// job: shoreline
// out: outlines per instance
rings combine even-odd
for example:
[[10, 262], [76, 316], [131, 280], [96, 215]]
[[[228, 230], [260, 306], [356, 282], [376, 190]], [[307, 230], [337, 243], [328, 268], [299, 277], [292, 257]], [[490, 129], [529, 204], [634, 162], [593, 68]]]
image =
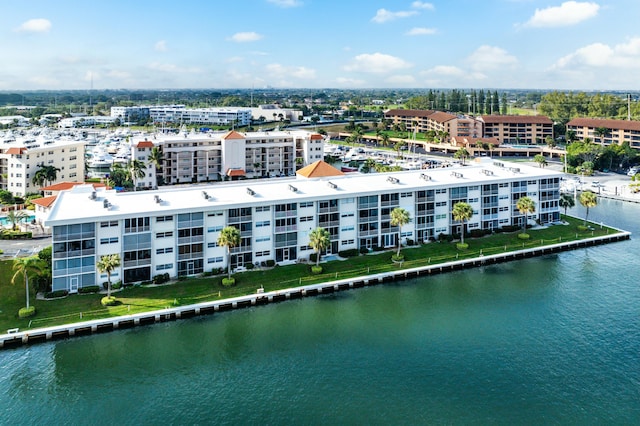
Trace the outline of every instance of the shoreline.
[[52, 340], [92, 334], [175, 320], [260, 305], [360, 288], [393, 281], [432, 275], [535, 257], [626, 240], [630, 239], [631, 232], [619, 230], [616, 234], [587, 238], [581, 240], [566, 242], [490, 255], [481, 255], [477, 257], [368, 275], [289, 288], [262, 293], [257, 293], [214, 301], [157, 310], [136, 314], [113, 317], [27, 330], [11, 329], [5, 334], [0, 334], [0, 349], [5, 349]]

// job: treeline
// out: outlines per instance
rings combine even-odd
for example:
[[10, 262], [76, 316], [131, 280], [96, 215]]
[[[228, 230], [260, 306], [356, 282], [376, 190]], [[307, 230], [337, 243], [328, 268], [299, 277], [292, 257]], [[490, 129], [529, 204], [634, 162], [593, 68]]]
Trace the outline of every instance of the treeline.
[[508, 112], [508, 106], [507, 93], [503, 91], [500, 95], [497, 90], [484, 92], [485, 89], [465, 91], [454, 89], [446, 91], [437, 91], [431, 90], [425, 95], [416, 96], [409, 99], [405, 102], [406, 109], [416, 109], [445, 111], [453, 113], [473, 114], [478, 115], [490, 114], [495, 115], [500, 114], [505, 116]]
[[640, 104], [635, 98], [629, 103], [627, 96], [602, 93], [594, 94], [588, 94], [584, 92], [563, 92], [553, 91], [542, 96], [538, 109], [540, 113], [549, 117], [555, 122], [563, 126], [573, 118], [586, 117], [612, 119], [626, 119], [630, 110], [632, 119], [640, 119]]

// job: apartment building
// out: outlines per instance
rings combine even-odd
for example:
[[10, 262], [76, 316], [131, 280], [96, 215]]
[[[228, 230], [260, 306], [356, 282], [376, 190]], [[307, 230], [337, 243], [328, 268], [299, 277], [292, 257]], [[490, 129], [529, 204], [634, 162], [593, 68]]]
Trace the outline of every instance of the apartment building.
[[[625, 142], [629, 142], [630, 146], [637, 149], [640, 148], [640, 121], [635, 121], [591, 118], [576, 118], [569, 121], [566, 126], [567, 131], [573, 131], [578, 139], [583, 140], [589, 137], [593, 142], [605, 145], [617, 144], [619, 145]], [[605, 130], [604, 134], [601, 134], [599, 129]]]
[[44, 182], [44, 186], [65, 181], [75, 182], [84, 181], [84, 148], [85, 142], [81, 140], [65, 139], [19, 139], [0, 144], [0, 188], [8, 190], [17, 196], [23, 196], [29, 193], [38, 192], [41, 188], [32, 182], [35, 173], [43, 166], [49, 166], [59, 169], [56, 173], [56, 179], [49, 182]]
[[124, 123], [134, 123], [142, 119], [149, 118], [154, 122], [159, 123], [171, 123], [213, 125], [238, 125], [242, 126], [251, 124], [252, 113], [250, 108], [188, 108], [184, 105], [156, 105], [158, 106], [111, 107], [111, 117], [120, 119]]
[[446, 141], [451, 137], [470, 137], [474, 138], [483, 136], [483, 130], [482, 123], [473, 117], [462, 115], [455, 115], [445, 112], [430, 110], [413, 110], [393, 109], [385, 112], [385, 118], [392, 120], [392, 124], [404, 124], [408, 132], [416, 131], [423, 133], [429, 131], [434, 131], [440, 134], [447, 133]]
[[[493, 229], [535, 220], [545, 223], [557, 221], [560, 216], [558, 204], [561, 173], [535, 167], [509, 167], [504, 163], [487, 160], [465, 167], [373, 174], [344, 174], [321, 162], [309, 165], [294, 178], [232, 182], [177, 188], [165, 188], [155, 191], [120, 193], [83, 184], [61, 193], [52, 208], [45, 224], [53, 229], [53, 290], [76, 292], [80, 287], [105, 283], [107, 276], [96, 271], [96, 262], [102, 255], [119, 254], [123, 264], [112, 273], [112, 279], [129, 283], [150, 280], [154, 275], [166, 273], [173, 277], [191, 275], [227, 266], [226, 248], [218, 245], [219, 234], [225, 226], [236, 226], [241, 234], [241, 244], [231, 250], [231, 268], [273, 260], [281, 264], [307, 258], [314, 252], [309, 245], [309, 233], [318, 226], [329, 230], [331, 243], [327, 253], [335, 253], [339, 250], [396, 246], [399, 231], [403, 242], [408, 239], [423, 242], [439, 235], [461, 232], [461, 223], [453, 220], [451, 210], [456, 202], [463, 201], [472, 205], [475, 214], [468, 222], [468, 229]], [[397, 207], [406, 208], [412, 220], [400, 229], [391, 225], [391, 211]], [[515, 203], [523, 196], [531, 197], [536, 203], [536, 212], [527, 217], [519, 213]]]
[[[158, 146], [162, 152], [164, 160], [162, 165], [161, 176], [165, 184], [187, 183], [213, 181], [227, 179], [286, 176], [293, 176], [298, 167], [323, 159], [324, 138], [320, 134], [299, 130], [285, 131], [255, 132], [199, 133], [193, 132], [174, 135], [159, 136], [152, 141], [134, 139], [132, 145], [135, 150], [132, 154], [134, 158], [144, 161], [153, 146]], [[150, 168], [146, 171], [147, 177], [137, 182], [138, 186], [155, 187], [155, 179], [150, 180], [155, 171]], [[140, 142], [145, 144], [147, 152], [140, 152]]]
[[545, 138], [554, 136], [553, 127], [553, 121], [549, 118], [545, 116], [524, 116], [502, 115], [479, 116], [479, 120], [483, 123], [484, 131], [484, 137], [497, 139], [502, 144], [519, 144], [528, 145], [545, 143]]

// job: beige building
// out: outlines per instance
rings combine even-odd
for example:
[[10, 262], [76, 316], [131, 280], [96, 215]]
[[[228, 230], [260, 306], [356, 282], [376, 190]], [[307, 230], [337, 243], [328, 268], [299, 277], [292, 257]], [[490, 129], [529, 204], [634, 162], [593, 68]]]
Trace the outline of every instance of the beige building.
[[[604, 145], [617, 144], [621, 144], [626, 141], [629, 142], [630, 146], [637, 149], [640, 148], [640, 121], [632, 121], [607, 119], [585, 118], [575, 118], [566, 124], [567, 131], [574, 131], [579, 141], [589, 137], [593, 142]], [[606, 129], [606, 133], [602, 135], [596, 130], [600, 128]]]
[[528, 145], [545, 143], [546, 137], [553, 137], [553, 121], [549, 118], [545, 116], [525, 116], [503, 115], [489, 115], [480, 117], [479, 120], [483, 122], [484, 130], [484, 137], [497, 139], [500, 144], [519, 144]]
[[64, 181], [79, 182], [84, 181], [84, 141], [74, 140], [53, 140], [39, 141], [18, 139], [9, 143], [5, 142], [0, 145], [0, 188], [8, 190], [17, 196], [21, 196], [40, 191], [42, 187], [34, 185], [33, 178], [36, 172], [43, 166], [51, 166], [57, 169], [55, 180], [43, 183], [49, 185]]
[[411, 110], [393, 109], [385, 112], [385, 118], [392, 120], [393, 124], [403, 124], [409, 133], [415, 131], [422, 133], [429, 131], [439, 132], [438, 134], [446, 133], [447, 141], [451, 137], [482, 137], [483, 133], [482, 122], [473, 117], [461, 115], [459, 116], [444, 112], [431, 110]]

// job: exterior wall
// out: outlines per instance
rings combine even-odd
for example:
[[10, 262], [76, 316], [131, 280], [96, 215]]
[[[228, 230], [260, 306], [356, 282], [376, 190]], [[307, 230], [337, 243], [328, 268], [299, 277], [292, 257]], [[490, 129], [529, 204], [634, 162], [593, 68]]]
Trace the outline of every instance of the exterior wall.
[[[595, 143], [606, 145], [616, 144], [620, 145], [624, 142], [628, 142], [632, 148], [640, 149], [640, 123], [621, 120], [609, 120], [587, 119], [574, 119], [569, 122], [566, 127], [567, 131], [575, 131], [577, 139], [582, 140], [589, 138]], [[601, 127], [605, 128], [609, 131], [604, 137], [600, 136], [595, 130]]]
[[32, 181], [33, 176], [39, 169], [41, 165], [59, 168], [55, 181], [44, 183], [47, 185], [65, 181], [76, 182], [84, 181], [84, 142], [72, 141], [63, 141], [58, 143], [45, 144], [35, 148], [26, 148], [22, 154], [8, 154], [5, 148], [0, 155], [0, 170], [8, 176], [3, 181], [2, 188], [11, 191], [14, 195], [21, 196], [31, 192], [38, 192], [41, 188], [34, 185]]
[[418, 131], [423, 133], [429, 131], [442, 132], [446, 132], [449, 137], [481, 137], [483, 133], [483, 126], [482, 122], [475, 118], [467, 116], [458, 116], [451, 114], [438, 111], [424, 110], [391, 110], [384, 114], [387, 119], [391, 119], [394, 124], [404, 123], [408, 132]]
[[[453, 221], [451, 211], [455, 202], [464, 201], [472, 205], [475, 213], [467, 225], [467, 231], [478, 229], [496, 229], [506, 225], [521, 225], [525, 219], [515, 206], [521, 196], [530, 196], [536, 204], [536, 212], [526, 219], [546, 223], [559, 220], [559, 176], [555, 173], [532, 177], [513, 169], [513, 177], [491, 179], [479, 182], [464, 178], [465, 168], [461, 168], [450, 182], [432, 185], [398, 185], [391, 174], [387, 180], [393, 185], [364, 194], [359, 190], [342, 189], [329, 196], [317, 196], [310, 192], [300, 195], [293, 180], [276, 201], [266, 201], [261, 198], [218, 206], [190, 208], [176, 206], [161, 212], [153, 204], [134, 215], [119, 215], [108, 218], [96, 215], [72, 220], [51, 220], [46, 224], [53, 227], [54, 264], [53, 290], [65, 289], [74, 292], [78, 287], [103, 283], [107, 278], [95, 271], [95, 264], [101, 255], [119, 253], [123, 264], [112, 275], [112, 281], [135, 282], [151, 280], [154, 275], [167, 273], [171, 276], [192, 275], [227, 267], [226, 248], [216, 245], [220, 232], [226, 226], [235, 226], [241, 231], [242, 244], [232, 250], [231, 268], [273, 260], [281, 264], [307, 258], [314, 252], [309, 246], [309, 232], [318, 226], [328, 229], [332, 238], [328, 253], [349, 249], [392, 247], [396, 245], [398, 228], [390, 225], [390, 213], [397, 206], [410, 212], [411, 222], [402, 227], [401, 241], [426, 242], [442, 234], [461, 233], [461, 224]], [[106, 192], [93, 201], [99, 210], [106, 198]], [[136, 194], [125, 194], [127, 203], [137, 202], [130, 197], [143, 197]], [[163, 194], [160, 190], [155, 201], [161, 206]], [[220, 184], [207, 189], [214, 194]], [[380, 175], [372, 175], [371, 179], [380, 179]], [[78, 194], [86, 201], [86, 193]], [[317, 181], [325, 187], [327, 182]], [[337, 177], [334, 182], [343, 182]]]
[[484, 124], [484, 137], [496, 138], [501, 144], [505, 143], [510, 144], [538, 144], [545, 143], [546, 137], [553, 137], [553, 123], [549, 120], [544, 120], [548, 122], [526, 121], [526, 117], [515, 117], [510, 121], [508, 116], [500, 116], [498, 121], [487, 118]]

